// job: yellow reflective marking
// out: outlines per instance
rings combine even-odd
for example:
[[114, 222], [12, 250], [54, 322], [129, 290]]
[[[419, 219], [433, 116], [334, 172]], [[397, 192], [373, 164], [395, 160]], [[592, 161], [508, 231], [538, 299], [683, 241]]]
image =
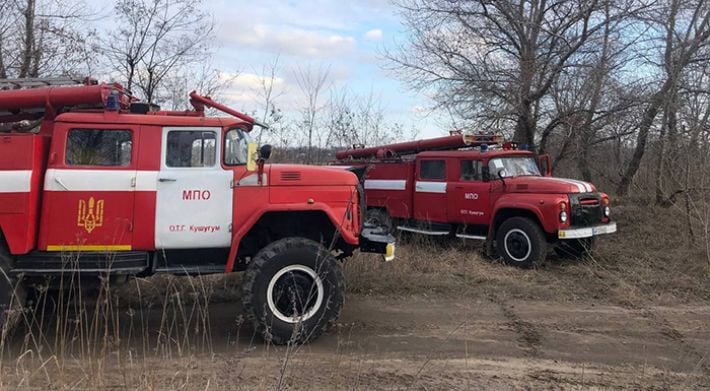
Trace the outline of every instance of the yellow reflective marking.
[[130, 245], [47, 245], [47, 251], [95, 251], [99, 252], [118, 251], [130, 251], [133, 247]]

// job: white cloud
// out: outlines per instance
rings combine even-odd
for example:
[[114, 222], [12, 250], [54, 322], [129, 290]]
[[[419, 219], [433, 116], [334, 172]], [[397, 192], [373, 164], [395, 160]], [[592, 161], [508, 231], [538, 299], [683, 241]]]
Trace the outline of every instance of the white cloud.
[[371, 29], [364, 34], [364, 38], [368, 40], [375, 41], [377, 41], [382, 40], [383, 36], [384, 35], [382, 30], [380, 29]]
[[287, 54], [306, 57], [314, 57], [318, 58], [339, 56], [353, 51], [356, 46], [356, 38], [322, 30], [311, 30], [288, 26], [263, 24], [255, 24], [251, 26], [243, 25], [240, 29], [232, 30], [222, 29], [218, 38], [225, 43], [246, 46], [256, 49], [276, 54]]

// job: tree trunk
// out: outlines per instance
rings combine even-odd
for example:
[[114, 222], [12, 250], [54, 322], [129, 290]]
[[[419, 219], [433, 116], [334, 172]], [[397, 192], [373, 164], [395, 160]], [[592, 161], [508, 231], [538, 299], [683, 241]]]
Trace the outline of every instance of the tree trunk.
[[23, 78], [27, 77], [30, 71], [32, 63], [35, 43], [34, 31], [35, 31], [34, 25], [35, 17], [35, 4], [36, 0], [27, 0], [27, 5], [24, 11], [24, 15], [25, 21], [24, 26], [22, 59], [20, 67], [19, 77]]
[[4, 38], [3, 33], [4, 32], [0, 31], [0, 78], [5, 79], [7, 78], [7, 73], [4, 60], [3, 52], [4, 42]]
[[642, 159], [644, 155], [650, 129], [665, 99], [665, 95], [668, 93], [673, 83], [669, 77], [664, 83], [660, 90], [653, 95], [648, 106], [644, 112], [639, 128], [635, 150], [616, 190], [616, 194], [620, 196], [624, 196], [628, 194], [629, 188], [634, 176], [638, 170]]

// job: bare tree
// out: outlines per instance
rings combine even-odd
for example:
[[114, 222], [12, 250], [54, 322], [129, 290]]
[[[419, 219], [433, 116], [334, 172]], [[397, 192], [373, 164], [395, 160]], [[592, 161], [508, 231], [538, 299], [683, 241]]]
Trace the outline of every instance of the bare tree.
[[707, 61], [707, 57], [697, 55], [705, 50], [710, 42], [710, 2], [703, 0], [688, 1], [682, 0], [670, 0], [667, 5], [658, 9], [654, 19], [650, 20], [659, 32], [663, 32], [662, 59], [663, 78], [649, 100], [647, 104], [640, 122], [636, 143], [633, 154], [622, 176], [616, 191], [619, 196], [627, 194], [633, 178], [639, 168], [646, 149], [650, 131], [660, 110], [675, 99], [683, 72], [689, 65], [699, 61]]
[[41, 0], [19, 0], [0, 2], [0, 63], [0, 78], [15, 77], [36, 77], [47, 75], [67, 74], [84, 71], [96, 58], [89, 55], [91, 43], [94, 37], [93, 30], [82, 25], [91, 17], [86, 10], [86, 4], [80, 1], [71, 2], [60, 0], [51, 1]]
[[111, 66], [118, 72], [125, 83], [128, 90], [135, 94], [139, 90], [143, 98], [148, 102], [153, 102], [159, 87], [175, 68], [184, 67], [204, 61], [212, 40], [214, 23], [210, 15], [205, 12], [202, 2], [186, 0], [119, 0], [115, 6], [119, 28], [111, 34], [110, 39], [106, 44], [106, 55]]
[[228, 73], [222, 72], [214, 67], [211, 61], [206, 61], [195, 67], [181, 68], [173, 69], [164, 79], [157, 92], [154, 101], [161, 105], [166, 106], [172, 110], [184, 110], [191, 109], [188, 98], [188, 92], [194, 90], [205, 96], [208, 96], [220, 102], [222, 93], [240, 76], [239, 72]]
[[406, 24], [411, 32], [410, 43], [395, 52], [388, 52], [387, 56], [398, 69], [405, 71], [414, 87], [421, 89], [436, 88], [440, 104], [458, 106], [458, 111], [470, 119], [477, 118], [504, 125], [511, 124], [515, 129], [514, 138], [521, 143], [535, 146], [538, 123], [546, 108], [542, 102], [560, 75], [592, 36], [603, 30], [609, 18], [617, 18], [629, 14], [628, 5], [623, 2], [607, 2], [600, 0], [583, 2], [567, 0], [492, 1], [404, 0], [400, 2]]
[[322, 95], [329, 81], [329, 68], [319, 67], [315, 69], [310, 66], [306, 67], [298, 67], [294, 73], [294, 77], [301, 93], [306, 101], [305, 105], [301, 110], [301, 128], [306, 137], [306, 153], [305, 162], [309, 163], [313, 162], [313, 149], [318, 125], [319, 115], [323, 108]]
[[391, 124], [386, 121], [385, 110], [380, 101], [375, 95], [373, 91], [364, 96], [355, 95], [346, 88], [334, 89], [331, 92], [330, 100], [327, 107], [326, 122], [327, 137], [326, 146], [335, 147], [349, 147], [355, 144], [374, 145], [388, 143], [404, 137], [403, 127], [399, 124]]

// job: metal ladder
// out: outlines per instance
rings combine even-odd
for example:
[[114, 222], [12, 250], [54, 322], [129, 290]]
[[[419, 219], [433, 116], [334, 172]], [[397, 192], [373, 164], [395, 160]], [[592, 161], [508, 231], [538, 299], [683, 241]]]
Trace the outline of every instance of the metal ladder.
[[81, 85], [94, 85], [98, 83], [96, 80], [88, 77], [53, 77], [49, 78], [29, 78], [7, 79], [0, 79], [0, 90], [8, 90], [23, 89], [43, 87], [58, 86]]

